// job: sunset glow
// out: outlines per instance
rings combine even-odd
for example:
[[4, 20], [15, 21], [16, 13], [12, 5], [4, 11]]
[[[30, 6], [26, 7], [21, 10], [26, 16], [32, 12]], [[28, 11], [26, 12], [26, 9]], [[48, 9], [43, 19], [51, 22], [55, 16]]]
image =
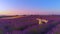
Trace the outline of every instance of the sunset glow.
[[17, 15], [15, 14], [20, 15], [31, 15], [32, 14], [37, 15], [35, 14], [42, 15], [49, 15], [54, 14], [59, 15], [60, 13], [60, 9], [59, 11], [60, 7], [60, 4], [59, 6], [60, 2], [57, 0], [28, 0], [30, 1], [26, 0], [5, 0], [7, 1], [3, 0], [0, 0], [0, 15]]

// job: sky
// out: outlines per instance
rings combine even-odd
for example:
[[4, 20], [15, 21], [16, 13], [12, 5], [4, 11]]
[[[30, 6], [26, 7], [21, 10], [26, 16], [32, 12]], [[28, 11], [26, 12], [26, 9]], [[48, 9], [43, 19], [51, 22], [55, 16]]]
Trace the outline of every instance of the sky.
[[60, 0], [0, 0], [0, 14], [3, 15], [14, 15], [19, 14], [17, 15], [22, 15], [26, 14], [27, 15], [33, 14], [36, 15], [34, 14], [41, 15], [46, 15], [55, 14], [60, 15]]

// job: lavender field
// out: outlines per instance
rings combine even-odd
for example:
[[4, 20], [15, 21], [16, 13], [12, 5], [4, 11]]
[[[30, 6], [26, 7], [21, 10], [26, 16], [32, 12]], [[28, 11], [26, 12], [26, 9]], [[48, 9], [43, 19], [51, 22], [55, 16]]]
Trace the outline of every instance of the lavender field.
[[[28, 16], [18, 17], [14, 16], [17, 18], [11, 18], [13, 19], [6, 17], [1, 17], [0, 20], [0, 34], [59, 34], [60, 32], [60, 15], [26, 15]], [[41, 19], [45, 19], [49, 21], [47, 23], [39, 24], [39, 21], [35, 19], [37, 19], [37, 18]], [[11, 17], [13, 17], [12, 15]], [[10, 16], [9, 15], [9, 17], [10, 17]], [[7, 18], [8, 18], [8, 19], [7, 20]]]

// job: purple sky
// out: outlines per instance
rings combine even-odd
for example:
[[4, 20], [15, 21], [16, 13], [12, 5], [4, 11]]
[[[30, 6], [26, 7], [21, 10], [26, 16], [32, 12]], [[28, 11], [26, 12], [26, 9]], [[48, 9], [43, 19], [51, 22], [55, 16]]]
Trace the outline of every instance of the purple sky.
[[37, 14], [42, 15], [40, 14], [44, 15], [55, 14], [60, 15], [60, 0], [0, 0], [0, 14], [5, 15], [10, 14], [8, 15], [12, 14], [10, 15], [15, 14], [19, 14], [20, 15], [25, 14], [29, 15], [30, 14]]

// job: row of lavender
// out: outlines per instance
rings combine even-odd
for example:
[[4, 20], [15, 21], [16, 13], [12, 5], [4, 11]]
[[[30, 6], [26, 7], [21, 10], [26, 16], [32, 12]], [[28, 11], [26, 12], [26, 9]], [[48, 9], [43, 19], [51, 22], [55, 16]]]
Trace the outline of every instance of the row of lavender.
[[[4, 34], [4, 33], [2, 33], [2, 32], [4, 32], [8, 34], [8, 33], [11, 33], [14, 34], [14, 33], [17, 34], [17, 31], [18, 31], [18, 34], [45, 34], [50, 31], [51, 28], [57, 25], [57, 24], [59, 24], [59, 18], [56, 17], [56, 18], [55, 17], [53, 18], [53, 17], [50, 17], [50, 18], [49, 17], [41, 17], [41, 16], [28, 16], [28, 17], [24, 17], [24, 18], [16, 18], [16, 19], [0, 19], [0, 29], [1, 29], [1, 33]], [[48, 19], [49, 21], [47, 24], [42, 24], [42, 25], [38, 24], [38, 21], [36, 20], [36, 18], [43, 18], [43, 19]], [[56, 23], [55, 21], [57, 21]], [[7, 33], [7, 32], [9, 32]], [[55, 20], [56, 19], [56, 20]]]

